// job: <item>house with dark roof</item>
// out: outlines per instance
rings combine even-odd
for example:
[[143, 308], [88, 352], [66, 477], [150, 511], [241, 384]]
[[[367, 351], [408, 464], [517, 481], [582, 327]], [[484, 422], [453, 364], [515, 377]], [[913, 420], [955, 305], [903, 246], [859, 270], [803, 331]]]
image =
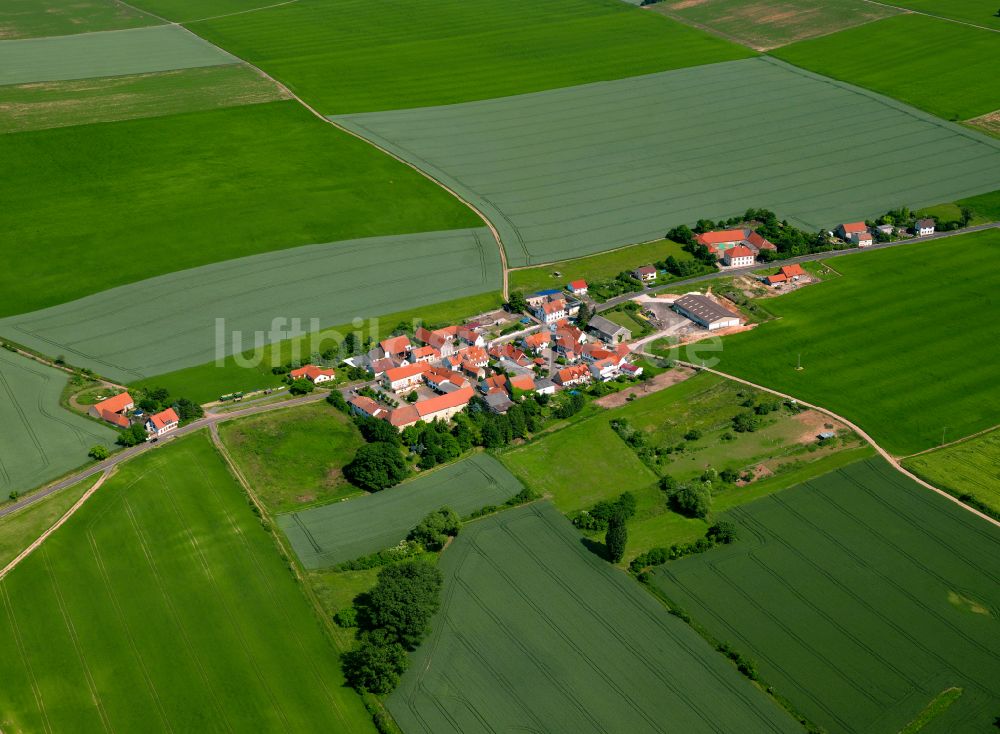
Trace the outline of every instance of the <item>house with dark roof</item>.
[[657, 276], [657, 272], [655, 267], [651, 265], [648, 265], [637, 268], [632, 271], [632, 276], [644, 283], [647, 283], [655, 280]]
[[931, 218], [925, 218], [917, 221], [914, 227], [914, 231], [917, 236], [925, 236], [934, 234], [936, 226], [936, 221]]
[[588, 324], [588, 330], [594, 334], [599, 338], [609, 344], [616, 344], [631, 339], [631, 331], [625, 327], [615, 323], [604, 317], [595, 314], [590, 320]]

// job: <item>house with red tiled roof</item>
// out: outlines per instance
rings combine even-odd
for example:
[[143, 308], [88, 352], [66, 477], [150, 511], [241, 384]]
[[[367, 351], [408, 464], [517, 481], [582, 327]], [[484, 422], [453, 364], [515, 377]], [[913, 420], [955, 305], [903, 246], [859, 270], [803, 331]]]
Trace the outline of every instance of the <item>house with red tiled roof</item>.
[[406, 334], [388, 338], [380, 342], [379, 346], [382, 350], [384, 356], [389, 358], [400, 359], [404, 358], [412, 347], [408, 336]]
[[591, 376], [589, 369], [587, 365], [580, 364], [567, 367], [559, 370], [554, 377], [554, 381], [561, 386], [566, 387], [590, 382]]
[[290, 371], [289, 375], [292, 380], [303, 379], [308, 379], [314, 384], [319, 384], [330, 381], [335, 380], [335, 370], [328, 368], [324, 369], [311, 364]]
[[750, 230], [746, 238], [745, 242], [755, 253], [762, 250], [777, 251], [777, 247], [761, 235], [755, 230]]
[[392, 410], [385, 418], [390, 424], [400, 430], [416, 423], [420, 420], [420, 414], [414, 405], [405, 404]]
[[492, 375], [480, 381], [478, 387], [481, 393], [486, 394], [499, 390], [504, 392], [506, 389], [507, 377], [502, 374], [495, 374], [497, 375]]
[[753, 251], [748, 247], [744, 245], [738, 245], [734, 247], [726, 250], [723, 256], [723, 261], [727, 267], [741, 267], [753, 265], [755, 258]]
[[588, 285], [586, 281], [582, 279], [576, 280], [569, 283], [567, 287], [572, 294], [576, 296], [582, 296], [588, 294]]
[[618, 375], [619, 369], [619, 364], [617, 359], [611, 358], [606, 358], [592, 362], [588, 367], [591, 375], [594, 380], [605, 382], [612, 380]]
[[436, 391], [440, 393], [450, 392], [468, 385], [468, 381], [463, 377], [461, 372], [455, 371], [442, 367], [431, 367], [424, 374], [424, 379], [426, 383]]
[[918, 236], [926, 236], [934, 234], [936, 226], [936, 220], [932, 218], [924, 218], [916, 221], [914, 228], [914, 233]]
[[632, 363], [626, 362], [619, 367], [621, 373], [632, 378], [637, 378], [642, 375], [644, 369], [640, 366]]
[[776, 286], [786, 282], [788, 280], [787, 276], [780, 272], [779, 273], [767, 276], [764, 281], [770, 286]]
[[353, 413], [364, 416], [374, 418], [386, 418], [389, 412], [387, 408], [368, 396], [360, 395], [354, 395], [347, 401]]
[[485, 367], [489, 362], [489, 356], [485, 348], [475, 346], [470, 346], [460, 351], [456, 354], [462, 359], [463, 363], [466, 362], [476, 365], [478, 367]]
[[120, 428], [128, 428], [131, 424], [126, 414], [135, 408], [134, 402], [128, 392], [124, 392], [98, 403], [90, 407], [89, 414], [94, 417], [110, 423]]
[[724, 259], [728, 251], [740, 246], [748, 248], [755, 257], [761, 250], [776, 251], [776, 246], [753, 229], [745, 228], [718, 230], [702, 233], [695, 236], [696, 242], [703, 245], [720, 260]]
[[457, 328], [453, 326], [431, 331], [421, 326], [416, 329], [415, 334], [415, 339], [427, 346], [430, 346], [438, 350], [443, 357], [451, 356], [456, 349], [455, 343]]
[[448, 420], [463, 409], [467, 405], [474, 395], [473, 387], [465, 387], [450, 393], [417, 402], [413, 406], [417, 411], [422, 421], [429, 422], [436, 420]]
[[780, 272], [788, 279], [792, 279], [803, 276], [806, 274], [803, 268], [797, 263], [790, 265], [782, 266]]
[[849, 242], [854, 234], [863, 233], [867, 232], [867, 226], [863, 221], [861, 222], [844, 223], [837, 226], [835, 232], [839, 238]]
[[395, 391], [402, 390], [417, 384], [423, 381], [423, 375], [430, 367], [425, 363], [416, 363], [386, 370], [382, 378], [383, 382], [388, 389]]
[[433, 362], [441, 359], [441, 354], [439, 350], [429, 345], [418, 347], [411, 350], [409, 354], [409, 360], [414, 363], [425, 362]]
[[535, 311], [536, 317], [545, 324], [551, 324], [566, 318], [567, 317], [566, 302], [564, 299], [557, 299], [542, 303]]
[[860, 248], [869, 247], [874, 244], [874, 237], [867, 229], [862, 232], [853, 232], [850, 236], [850, 241]]
[[526, 336], [522, 340], [526, 349], [535, 353], [538, 353], [548, 348], [551, 344], [551, 340], [548, 333], [543, 330]]
[[507, 388], [512, 396], [515, 390], [528, 391], [535, 391], [535, 383], [534, 376], [529, 373], [515, 375], [507, 378]]
[[180, 419], [172, 407], [152, 415], [148, 419], [145, 426], [147, 433], [158, 437], [178, 428]]
[[458, 327], [456, 334], [458, 339], [467, 344], [475, 346], [484, 347], [486, 342], [482, 334], [478, 333], [475, 329], [467, 326]]

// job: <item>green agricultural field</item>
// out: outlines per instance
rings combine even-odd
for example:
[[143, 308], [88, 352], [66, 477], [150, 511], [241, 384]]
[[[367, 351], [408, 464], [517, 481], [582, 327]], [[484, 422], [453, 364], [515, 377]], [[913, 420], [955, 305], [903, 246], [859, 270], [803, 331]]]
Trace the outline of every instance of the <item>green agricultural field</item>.
[[996, 85], [996, 59], [1000, 53], [1000, 34], [938, 19], [912, 14], [905, 14], [776, 50], [774, 56], [827, 76], [874, 90], [950, 120], [967, 120], [1000, 108], [1000, 85]]
[[342, 477], [341, 468], [352, 459], [357, 448], [365, 442], [348, 416], [324, 403], [268, 413], [224, 423], [220, 426], [220, 436], [237, 466], [271, 513], [292, 511], [308, 504], [332, 501], [359, 492]]
[[952, 446], [916, 456], [904, 461], [906, 468], [938, 487], [949, 491], [959, 496], [969, 494], [1000, 512], [1000, 429]]
[[977, 219], [996, 222], [1000, 221], [1000, 190], [999, 190], [957, 201], [955, 203], [961, 206], [967, 206], [973, 209]]
[[[661, 237], [670, 227], [705, 217], [719, 219], [741, 214], [749, 207], [766, 207], [811, 230], [878, 215], [903, 203], [915, 208], [996, 190], [1000, 185], [1000, 141], [937, 119], [883, 97], [815, 75], [770, 58], [757, 58], [509, 98], [427, 109], [341, 116], [335, 120], [396, 152], [444, 182], [481, 208], [500, 230], [510, 266], [523, 266], [579, 256]], [[705, 99], [724, 100], [739, 113], [723, 114]]]
[[53, 494], [9, 515], [0, 517], [0, 568], [4, 567], [55, 523], [99, 478], [91, 477], [70, 487]]
[[[767, 308], [779, 317], [748, 332], [725, 338], [719, 369], [827, 408], [856, 422], [888, 451], [904, 456], [991, 427], [1000, 413], [1000, 392], [995, 377], [996, 347], [974, 326], [959, 328], [974, 313], [977, 323], [987, 323], [998, 316], [994, 294], [1000, 286], [1000, 271], [981, 266], [1000, 251], [1000, 229], [978, 233], [862, 254], [837, 257], [826, 262], [843, 276], [767, 301]], [[801, 354], [802, 371], [795, 369]]]
[[792, 719], [647, 593], [585, 549], [571, 526], [546, 502], [508, 511], [468, 526], [441, 558], [440, 566], [445, 575], [444, 605], [433, 621], [433, 635], [417, 650], [400, 686], [388, 699], [388, 708], [406, 733], [445, 734], [449, 732], [528, 731], [563, 733], [608, 731], [641, 732], [788, 732], [801, 731]]
[[116, 437], [115, 431], [105, 425], [69, 412], [60, 406], [60, 397], [67, 380], [67, 374], [6, 350], [0, 350], [0, 496], [6, 497], [12, 491], [23, 492], [53, 479], [89, 461], [86, 454], [96, 443], [111, 447]]
[[692, 3], [688, 0], [668, 0], [654, 4], [653, 10], [758, 50], [763, 51], [805, 39], [824, 35], [893, 15], [901, 11], [887, 6], [873, 4], [858, 0], [704, 0]]
[[151, 16], [115, 0], [74, 0], [70, 2], [63, 0], [5, 0], [0, 7], [0, 40], [75, 34], [86, 32], [113, 30], [153, 25], [161, 22]]
[[0, 85], [144, 73], [198, 67], [231, 64], [237, 62], [231, 55], [177, 26], [160, 26], [122, 31], [8, 41], [0, 41]]
[[[622, 272], [631, 270], [638, 266], [664, 260], [671, 255], [679, 261], [693, 261], [693, 256], [683, 250], [680, 244], [665, 239], [623, 248], [610, 252], [592, 256], [556, 262], [543, 266], [514, 270], [509, 273], [510, 290], [527, 293], [553, 288], [564, 288], [572, 280], [583, 279], [592, 284], [598, 281], [612, 279]], [[556, 271], [562, 275], [556, 276]]]
[[[105, 376], [129, 382], [199, 365], [217, 358], [256, 348], [256, 333], [261, 332], [265, 344], [359, 318], [367, 320], [388, 311], [411, 308], [442, 298], [468, 295], [499, 289], [501, 271], [498, 247], [486, 228], [373, 238], [307, 246], [212, 264], [126, 285], [40, 311], [0, 320], [0, 334], [43, 353], [62, 354], [75, 366], [88, 367]], [[163, 305], [154, 310], [132, 306], [143, 302], [151, 292], [168, 294]], [[304, 348], [299, 360], [328, 347], [318, 344]], [[273, 365], [268, 362], [260, 364], [267, 374]]]
[[967, 23], [996, 29], [1000, 29], [1000, 16], [994, 2], [990, 0], [892, 0], [894, 5], [929, 14], [961, 21]]
[[469, 316], [499, 308], [503, 302], [498, 290], [444, 302], [364, 319], [359, 327], [352, 323], [343, 324], [303, 337], [288, 339], [266, 346], [261, 352], [263, 359], [253, 359], [251, 355], [228, 357], [219, 364], [214, 361], [164, 374], [138, 382], [137, 386], [166, 387], [172, 394], [185, 395], [200, 402], [215, 400], [221, 395], [238, 391], [247, 392], [279, 385], [282, 378], [273, 374], [271, 368], [272, 364], [285, 364], [308, 355], [314, 350], [312, 344], [322, 349], [338, 346], [349, 331], [360, 332], [362, 340], [369, 335], [376, 342], [390, 335], [399, 324], [424, 323], [434, 327], [463, 322]]
[[563, 87], [747, 57], [753, 52], [665, 18], [642, 12], [617, 0], [563, 0], [541, 3], [536, 0], [412, 0], [406, 3], [374, 2], [370, 0], [304, 0], [281, 7], [189, 25], [192, 30], [279, 78], [326, 115], [450, 104]]
[[[703, 372], [680, 383], [608, 411], [604, 411], [503, 454], [500, 458], [521, 481], [537, 492], [547, 494], [562, 511], [571, 514], [630, 491], [637, 499], [637, 514], [629, 523], [630, 541], [626, 560], [647, 549], [702, 537], [708, 527], [703, 519], [690, 520], [670, 511], [658, 483], [660, 475], [668, 475], [680, 482], [698, 481], [706, 469], [753, 471], [758, 478], [747, 486], [713, 483], [713, 511], [719, 512], [791, 486], [795, 482], [833, 470], [844, 463], [844, 454], [859, 459], [871, 454], [850, 437], [823, 448], [816, 447], [815, 434], [825, 429], [823, 419], [810, 411], [795, 417], [784, 411], [769, 414], [761, 428], [753, 433], [733, 433], [731, 420], [751, 393], [737, 383]], [[661, 461], [652, 468], [643, 462], [610, 426], [613, 420], [623, 420], [646, 436], [647, 445], [661, 451]], [[684, 437], [692, 428], [702, 433], [696, 441], [685, 441]]]
[[1000, 530], [902, 476], [881, 459], [870, 459], [731, 512], [727, 516], [738, 523], [742, 537], [733, 545], [661, 565], [652, 582], [712, 635], [756, 662], [761, 678], [825, 731], [897, 734], [949, 688], [962, 688], [962, 696], [948, 707], [934, 706], [939, 715], [925, 727], [928, 732], [988, 731], [1000, 707]]
[[137, 0], [129, 4], [174, 22], [185, 22], [223, 15], [252, 11], [272, 5], [279, 4], [281, 0], [274, 1], [248, 0]]
[[[482, 221], [440, 187], [364, 143], [321, 123], [293, 100], [158, 118], [30, 132], [0, 136], [0, 158], [6, 166], [0, 183], [0, 230], [9, 241], [32, 243], [8, 252], [0, 279], [0, 316], [27, 312], [149, 277], [219, 261], [302, 245], [364, 237], [480, 226]], [[148, 294], [134, 308], [153, 313], [178, 297], [174, 292], [157, 297], [155, 310], [147, 307]], [[39, 253], [62, 267], [38, 268]]]
[[58, 127], [171, 115], [181, 113], [274, 101], [287, 98], [287, 94], [278, 86], [245, 65], [225, 65], [161, 72], [80, 80], [0, 86], [0, 134]]
[[447, 505], [463, 517], [488, 505], [500, 504], [521, 491], [522, 485], [496, 460], [484, 454], [477, 454], [445, 467], [429, 472], [395, 487], [357, 498], [278, 516], [277, 522], [288, 537], [302, 564], [308, 569], [327, 567], [394, 546], [405, 538], [408, 532], [428, 513]]
[[0, 655], [4, 684], [0, 690], [0, 715], [4, 731], [145, 732], [214, 731], [374, 731], [358, 696], [344, 685], [334, 648], [257, 518], [203, 431], [124, 464], [70, 521], [1, 583]]

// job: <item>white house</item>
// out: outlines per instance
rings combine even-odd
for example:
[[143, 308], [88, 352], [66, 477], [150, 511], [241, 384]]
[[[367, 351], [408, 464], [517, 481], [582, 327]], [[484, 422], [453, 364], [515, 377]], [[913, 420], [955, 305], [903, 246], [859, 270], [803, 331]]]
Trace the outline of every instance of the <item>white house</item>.
[[655, 280], [657, 276], [656, 268], [650, 265], [651, 266], [643, 266], [632, 271], [632, 275], [637, 279], [644, 283], [650, 282]]
[[861, 248], [872, 246], [874, 242], [872, 234], [867, 229], [862, 232], [855, 232], [851, 234], [851, 242]]
[[924, 218], [926, 219], [921, 219], [916, 222], [914, 229], [917, 236], [925, 236], [934, 234], [936, 225], [935, 219], [930, 218]]
[[327, 382], [335, 379], [335, 370], [331, 369], [323, 369], [310, 364], [294, 370], [290, 371], [289, 376], [294, 380], [305, 378], [316, 384]]
[[383, 376], [383, 382], [391, 391], [398, 391], [418, 384], [423, 381], [424, 372], [428, 369], [429, 364], [421, 362], [386, 370]]
[[755, 259], [753, 251], [747, 247], [742, 245], [737, 246], [726, 250], [723, 257], [725, 265], [729, 267], [740, 267], [753, 265]]
[[179, 418], [172, 407], [151, 416], [147, 421], [145, 426], [147, 433], [159, 437], [179, 427]]
[[552, 324], [567, 318], [566, 303], [563, 299], [556, 300], [543, 303], [536, 311], [537, 318], [547, 324]]
[[571, 293], [576, 296], [582, 296], [588, 294], [588, 285], [586, 281], [581, 279], [573, 281], [568, 284], [568, 288]]

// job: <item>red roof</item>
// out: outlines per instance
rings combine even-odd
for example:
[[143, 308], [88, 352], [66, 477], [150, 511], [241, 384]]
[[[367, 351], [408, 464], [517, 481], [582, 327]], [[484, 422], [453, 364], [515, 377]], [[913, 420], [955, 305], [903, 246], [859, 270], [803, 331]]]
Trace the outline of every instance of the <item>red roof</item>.
[[106, 421], [123, 428], [128, 428], [130, 424], [129, 420], [123, 414], [110, 411], [110, 410], [100, 411], [101, 417]]
[[94, 406], [97, 412], [102, 415], [106, 412], [114, 413], [119, 413], [127, 409], [129, 406], [135, 404], [128, 392], [124, 392], [98, 403]]
[[524, 343], [528, 348], [537, 349], [541, 348], [545, 345], [550, 343], [550, 337], [544, 332], [538, 332], [533, 334], [529, 335], [524, 338]]
[[787, 281], [787, 276], [781, 273], [778, 274], [767, 276], [767, 282], [772, 285], [778, 283]]
[[420, 419], [420, 415], [417, 409], [412, 405], [404, 405], [391, 411], [387, 418], [388, 422], [392, 425], [397, 427], [404, 427], [415, 423]]
[[410, 345], [409, 337], [405, 335], [399, 335], [401, 336], [391, 337], [382, 341], [380, 345], [384, 352], [388, 355], [394, 355], [404, 353]]
[[866, 226], [864, 222], [856, 222], [852, 223], [846, 223], [841, 225], [845, 233], [849, 235], [858, 232], [862, 232], [866, 230]]
[[574, 291], [579, 290], [585, 290], [588, 288], [586, 280], [581, 279], [580, 280], [576, 280], [569, 283], [570, 289]]
[[741, 229], [724, 230], [714, 231], [696, 235], [696, 241], [700, 244], [708, 246], [733, 242], [742, 242], [745, 238], [745, 231]]
[[545, 314], [550, 314], [565, 310], [565, 301], [561, 299], [543, 304], [542, 309]]
[[390, 382], [394, 382], [418, 375], [424, 373], [428, 368], [427, 363], [417, 363], [413, 364], [392, 368], [385, 371], [385, 376]]
[[726, 251], [726, 257], [730, 259], [741, 257], [752, 257], [754, 253], [747, 246], [739, 245]]
[[651, 266], [644, 266], [637, 268], [634, 272], [644, 275], [655, 274], [656, 272], [656, 268], [650, 265]]
[[563, 383], [584, 377], [589, 375], [589, 368], [585, 365], [575, 365], [559, 370], [556, 377], [558, 382]]
[[515, 388], [517, 389], [526, 391], [535, 389], [534, 377], [530, 374], [520, 374], [508, 379], [512, 390]]
[[429, 345], [417, 348], [411, 351], [411, 358], [416, 359], [428, 357], [440, 356], [440, 352], [432, 346]]
[[799, 263], [781, 267], [781, 274], [787, 278], [791, 278], [795, 276], [800, 276], [805, 274], [805, 272]]
[[159, 430], [171, 423], [179, 423], [179, 418], [173, 408], [167, 408], [167, 409], [151, 416], [149, 420], [152, 422], [155, 430]]
[[776, 246], [754, 230], [752, 230], [746, 239], [751, 244], [759, 249], [776, 250]]
[[458, 355], [461, 356], [464, 361], [468, 361], [479, 366], [483, 365], [489, 361], [489, 356], [487, 352], [484, 348], [476, 346], [470, 346], [465, 349], [458, 352]]
[[304, 377], [314, 382], [320, 376], [334, 377], [336, 372], [332, 369], [322, 369], [316, 366], [310, 364], [294, 370], [289, 373], [292, 379], [298, 379]]
[[469, 387], [465, 387], [450, 393], [431, 398], [413, 404], [421, 418], [422, 418], [447, 409], [453, 408], [467, 404], [472, 398], [474, 394], [473, 388]]
[[371, 417], [377, 417], [379, 413], [385, 410], [380, 404], [370, 397], [362, 395], [352, 396], [348, 401], [350, 404]]

